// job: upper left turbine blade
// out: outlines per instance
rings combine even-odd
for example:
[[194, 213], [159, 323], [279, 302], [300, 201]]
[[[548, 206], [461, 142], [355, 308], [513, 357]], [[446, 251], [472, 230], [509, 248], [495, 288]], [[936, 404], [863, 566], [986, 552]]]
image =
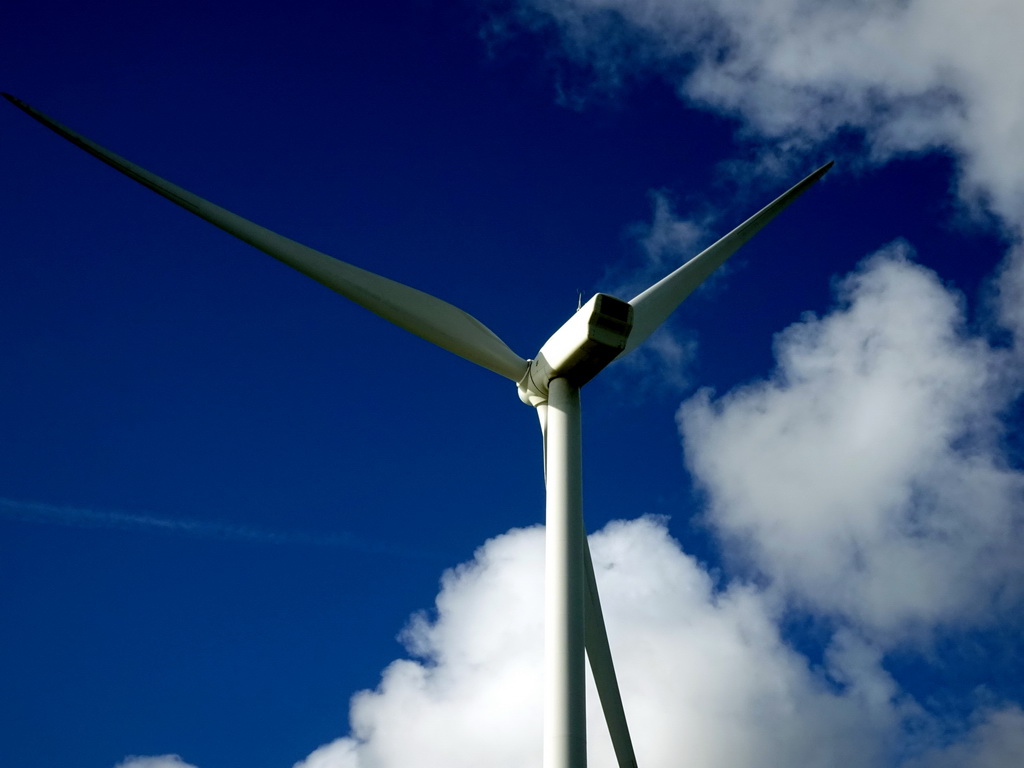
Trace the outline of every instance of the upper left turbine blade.
[[36, 120], [110, 166], [187, 210], [317, 281], [389, 321], [445, 349], [516, 382], [525, 375], [528, 364], [482, 323], [458, 308], [431, 295], [341, 261], [277, 234], [205, 200], [147, 171], [74, 132], [9, 93], [3, 96]]

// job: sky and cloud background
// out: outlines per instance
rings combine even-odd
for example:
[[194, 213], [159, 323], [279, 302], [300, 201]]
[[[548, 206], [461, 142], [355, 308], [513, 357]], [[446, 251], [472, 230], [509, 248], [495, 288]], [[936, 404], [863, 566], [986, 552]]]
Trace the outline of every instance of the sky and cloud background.
[[[173, 8], [14, 2], [0, 48], [2, 88], [152, 171], [287, 236], [462, 306], [527, 357], [595, 290], [631, 297], [830, 158], [837, 167], [728, 263], [636, 355], [611, 367], [584, 390], [585, 509], [609, 633], [640, 765], [1005, 768], [1024, 761], [1024, 483], [1019, 396], [1024, 374], [1024, 6], [1006, 0], [875, 2], [708, 0], [389, 0], [357, 7], [176, 4]], [[540, 764], [544, 486], [536, 419], [507, 382], [403, 333], [122, 178], [8, 106], [0, 119], [4, 243], [0, 252], [0, 711], [0, 765], [96, 768], [531, 766]], [[595, 697], [588, 713], [591, 765], [615, 764]]]

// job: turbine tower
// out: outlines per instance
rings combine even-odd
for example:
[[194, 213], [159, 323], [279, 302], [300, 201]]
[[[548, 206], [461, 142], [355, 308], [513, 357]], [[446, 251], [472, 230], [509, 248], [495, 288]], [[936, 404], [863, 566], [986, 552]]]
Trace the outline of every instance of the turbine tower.
[[600, 292], [590, 299], [547, 340], [532, 360], [521, 358], [478, 320], [443, 300], [336, 259], [277, 234], [209, 202], [157, 176], [90, 141], [6, 92], [5, 98], [50, 129], [117, 170], [173, 202], [395, 324], [451, 352], [517, 383], [520, 399], [537, 409], [543, 437], [546, 486], [544, 768], [582, 768], [586, 765], [585, 656], [590, 663], [619, 767], [633, 768], [637, 765], [614, 669], [582, 515], [580, 389], [611, 362], [640, 346], [713, 271], [830, 169], [832, 162], [823, 165], [717, 242], [627, 302]]

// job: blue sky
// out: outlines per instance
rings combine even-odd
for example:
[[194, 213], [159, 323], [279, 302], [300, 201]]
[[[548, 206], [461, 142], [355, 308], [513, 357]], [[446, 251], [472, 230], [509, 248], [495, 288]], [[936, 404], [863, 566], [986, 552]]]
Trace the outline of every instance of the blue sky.
[[[629, 298], [830, 158], [837, 166], [679, 309], [663, 335], [586, 386], [584, 401], [585, 509], [627, 708], [641, 765], [1017, 765], [1024, 754], [1019, 616], [1024, 540], [1019, 415], [1024, 167], [1017, 7], [967, 11], [952, 3], [853, 6], [653, 0], [483, 3], [392, 0], [372, 4], [198, 5], [14, 3], [8, 10], [0, 61], [3, 88], [138, 164], [286, 236], [456, 303], [528, 358], [584, 299], [599, 289]], [[508, 382], [408, 335], [130, 182], [6, 105], [1, 111], [0, 432], [0, 764], [20, 767], [269, 766], [532, 765], [539, 754], [539, 584], [543, 488], [537, 419]], [[610, 749], [594, 706], [591, 764], [609, 765]]]

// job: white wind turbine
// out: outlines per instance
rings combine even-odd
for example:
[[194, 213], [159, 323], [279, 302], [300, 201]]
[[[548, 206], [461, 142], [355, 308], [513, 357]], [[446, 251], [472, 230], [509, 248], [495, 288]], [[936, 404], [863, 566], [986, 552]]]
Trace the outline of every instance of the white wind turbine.
[[207, 201], [135, 165], [65, 127], [6, 92], [2, 95], [36, 120], [110, 166], [189, 211], [410, 332], [517, 383], [520, 399], [537, 408], [543, 434], [546, 494], [544, 768], [583, 768], [586, 764], [584, 650], [589, 661], [620, 768], [637, 767], [613, 665], [582, 516], [580, 388], [614, 360], [635, 349], [670, 316], [677, 306], [732, 254], [830, 169], [832, 162], [822, 166], [707, 249], [629, 301], [597, 293], [558, 329], [531, 360], [521, 358], [475, 318], [436, 297], [338, 260], [268, 230]]

